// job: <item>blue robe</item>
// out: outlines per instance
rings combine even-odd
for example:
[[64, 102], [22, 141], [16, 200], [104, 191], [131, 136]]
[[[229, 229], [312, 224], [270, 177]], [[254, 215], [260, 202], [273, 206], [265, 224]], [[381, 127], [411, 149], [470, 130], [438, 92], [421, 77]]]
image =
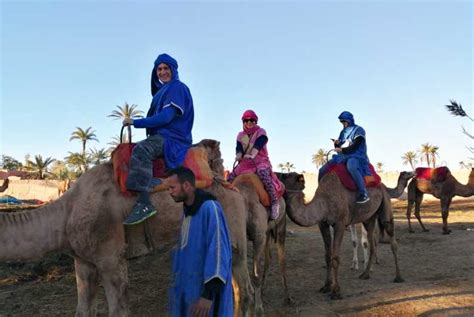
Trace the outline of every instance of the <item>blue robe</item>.
[[353, 158], [357, 159], [359, 164], [359, 170], [362, 176], [367, 176], [371, 175], [369, 167], [369, 159], [367, 153], [367, 146], [365, 141], [366, 137], [366, 133], [364, 129], [356, 124], [352, 114], [344, 110], [338, 118], [348, 122], [349, 126], [343, 129], [340, 133], [338, 139], [340, 145], [346, 144], [351, 145], [357, 137], [362, 137], [364, 141], [354, 152], [346, 154], [340, 153], [333, 156], [329, 163], [334, 164], [342, 163], [346, 163], [348, 159]]
[[[232, 255], [231, 244], [225, 218], [220, 203], [215, 200], [206, 200], [194, 215], [186, 216], [183, 220], [180, 240], [175, 254], [173, 266], [174, 280], [174, 286], [171, 291], [170, 305], [172, 316], [191, 316], [190, 311], [191, 305], [201, 297], [204, 289], [204, 284], [215, 278], [220, 280], [225, 284], [219, 295], [219, 304], [217, 316], [233, 316], [232, 268]], [[213, 316], [214, 304], [209, 316]]]
[[[151, 135], [160, 134], [165, 139], [164, 146], [164, 157], [167, 168], [174, 168], [183, 164], [187, 150], [192, 146], [192, 131], [194, 119], [194, 109], [192, 96], [188, 87], [179, 80], [178, 67], [177, 60], [166, 54], [161, 54], [155, 61], [151, 76], [151, 91], [153, 98], [146, 118], [133, 120], [135, 128], [146, 128], [147, 135]], [[161, 126], [154, 126], [151, 118], [158, 115], [168, 107], [172, 107], [176, 108], [176, 117], [170, 122]], [[171, 82], [166, 83], [159, 82], [156, 72], [156, 68], [160, 63], [164, 63], [168, 65], [172, 72]]]

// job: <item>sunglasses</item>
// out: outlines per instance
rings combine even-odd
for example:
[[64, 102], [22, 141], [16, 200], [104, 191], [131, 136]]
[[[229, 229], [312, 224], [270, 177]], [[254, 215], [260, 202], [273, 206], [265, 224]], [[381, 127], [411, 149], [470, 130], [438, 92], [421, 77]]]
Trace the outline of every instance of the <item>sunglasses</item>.
[[250, 123], [254, 123], [257, 121], [254, 119], [243, 119], [243, 121], [242, 119], [243, 123], [252, 122]]

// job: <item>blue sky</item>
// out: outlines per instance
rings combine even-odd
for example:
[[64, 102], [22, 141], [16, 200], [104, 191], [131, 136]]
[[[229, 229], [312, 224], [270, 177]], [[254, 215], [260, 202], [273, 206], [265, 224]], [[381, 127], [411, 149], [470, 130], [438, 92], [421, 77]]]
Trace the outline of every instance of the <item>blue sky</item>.
[[[178, 59], [181, 80], [191, 88], [195, 106], [194, 141], [209, 138], [220, 140], [226, 167], [231, 167], [234, 156], [235, 136], [241, 128], [240, 115], [248, 108], [254, 109], [260, 117], [259, 124], [268, 132], [270, 157], [274, 166], [289, 161], [300, 171], [317, 171], [310, 157], [320, 148], [331, 149], [330, 138], [338, 136], [341, 126], [336, 117], [344, 110], [352, 111], [358, 124], [366, 129], [369, 157], [373, 163], [382, 162], [386, 170], [404, 170], [400, 156], [410, 150], [418, 150], [423, 142], [439, 146], [440, 161], [457, 170], [459, 161], [468, 161], [470, 154], [466, 148], [472, 141], [462, 133], [461, 125], [473, 133], [474, 125], [466, 118], [451, 117], [443, 106], [451, 99], [457, 100], [473, 117], [473, 1], [402, 1], [252, 2], [58, 1], [4, 1], [0, 3], [1, 17], [1, 91], [0, 152], [22, 161], [26, 153], [61, 159], [70, 152], [80, 152], [80, 142], [68, 140], [75, 127], [93, 127], [100, 142], [90, 142], [89, 147], [103, 149], [120, 130], [121, 122], [107, 117], [117, 105], [136, 104], [146, 113], [150, 102], [150, 73], [157, 54], [165, 52]], [[145, 138], [144, 131], [135, 130], [135, 140]]]

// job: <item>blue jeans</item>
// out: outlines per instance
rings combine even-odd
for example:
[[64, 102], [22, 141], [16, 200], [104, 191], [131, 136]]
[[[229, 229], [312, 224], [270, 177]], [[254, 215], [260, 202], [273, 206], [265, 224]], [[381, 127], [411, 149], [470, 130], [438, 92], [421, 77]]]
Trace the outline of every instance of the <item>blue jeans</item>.
[[354, 181], [359, 193], [362, 194], [368, 194], [365, 184], [364, 178], [360, 170], [360, 164], [358, 158], [348, 158], [341, 161], [339, 156], [336, 160], [332, 159], [327, 163], [322, 166], [319, 170], [318, 179], [318, 183], [325, 174], [326, 174], [328, 170], [331, 165], [341, 163], [345, 163], [348, 171]]

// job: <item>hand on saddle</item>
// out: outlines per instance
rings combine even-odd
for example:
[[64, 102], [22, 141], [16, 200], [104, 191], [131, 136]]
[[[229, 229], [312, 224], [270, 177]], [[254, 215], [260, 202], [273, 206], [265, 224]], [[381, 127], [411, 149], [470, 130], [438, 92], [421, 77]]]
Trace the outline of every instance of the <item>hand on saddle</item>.
[[240, 162], [242, 158], [242, 153], [238, 152], [240, 153], [237, 153], [235, 157], [235, 161]]
[[258, 150], [254, 148], [254, 149], [251, 150], [251, 152], [244, 155], [244, 159], [253, 159], [251, 160], [255, 159], [256, 155], [258, 154]]
[[133, 125], [133, 119], [131, 118], [125, 118], [123, 121], [123, 126], [128, 126]]

